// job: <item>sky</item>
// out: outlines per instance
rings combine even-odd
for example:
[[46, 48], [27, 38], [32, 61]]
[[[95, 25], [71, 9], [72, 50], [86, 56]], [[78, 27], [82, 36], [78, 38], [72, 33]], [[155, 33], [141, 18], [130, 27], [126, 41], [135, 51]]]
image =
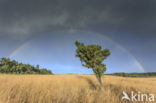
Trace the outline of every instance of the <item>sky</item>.
[[79, 58], [75, 58], [75, 48], [74, 41], [78, 40], [85, 43], [86, 45], [93, 44], [97, 44], [101, 45], [103, 49], [107, 48], [111, 50], [111, 54], [104, 62], [108, 68], [106, 73], [123, 72], [156, 72], [156, 54], [155, 56], [156, 50], [156, 28], [156, 1], [154, 0], [96, 0], [0, 0], [0, 58], [5, 57], [9, 57], [16, 60], [20, 62], [27, 63], [34, 65], [38, 64], [42, 67], [48, 68], [57, 74], [73, 73], [84, 74], [91, 74], [93, 70], [82, 67]]

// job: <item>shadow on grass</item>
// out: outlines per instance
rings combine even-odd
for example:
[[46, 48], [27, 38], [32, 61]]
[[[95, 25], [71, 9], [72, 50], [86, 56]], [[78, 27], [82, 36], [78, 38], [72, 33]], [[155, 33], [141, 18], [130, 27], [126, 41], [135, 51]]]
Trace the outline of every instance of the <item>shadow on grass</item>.
[[[113, 92], [113, 93], [118, 94], [118, 93], [122, 93], [123, 90], [125, 90], [125, 91], [135, 91], [136, 92], [136, 89], [132, 87], [129, 87], [129, 88], [125, 88], [121, 86], [114, 85], [110, 83], [110, 84], [103, 84], [103, 88], [104, 90], [108, 90], [108, 89]], [[89, 77], [84, 77], [84, 76], [77, 76], [79, 78], [86, 80], [88, 82], [90, 88], [94, 90], [99, 90], [100, 89], [100, 85], [97, 85], [96, 83], [94, 83], [94, 81], [90, 78]], [[126, 89], [126, 90], [125, 89]], [[128, 90], [127, 90], [128, 89]]]
[[[77, 76], [78, 78], [86, 80], [88, 83], [90, 88], [94, 90], [101, 90], [101, 89], [100, 85], [99, 85], [95, 83], [94, 82], [93, 80], [88, 77], [81, 76]], [[112, 91], [116, 92], [114, 93], [119, 93], [119, 88], [116, 86], [112, 84], [103, 84], [103, 88], [104, 90], [109, 89]]]
[[90, 88], [94, 90], [97, 89], [97, 88], [99, 86], [95, 85], [96, 84], [92, 81], [93, 80], [87, 77], [81, 76], [76, 76], [79, 78], [86, 80], [88, 83]]

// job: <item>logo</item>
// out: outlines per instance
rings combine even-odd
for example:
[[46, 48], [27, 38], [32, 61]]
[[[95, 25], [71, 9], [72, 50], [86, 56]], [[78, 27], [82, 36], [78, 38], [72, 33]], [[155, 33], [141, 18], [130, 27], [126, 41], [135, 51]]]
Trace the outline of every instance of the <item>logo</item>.
[[132, 101], [137, 102], [135, 101], [141, 102], [145, 101], [146, 102], [150, 102], [148, 103], [153, 102], [154, 102], [154, 94], [145, 94], [144, 92], [144, 94], [140, 92], [136, 93], [133, 91], [132, 90], [130, 95], [128, 95], [124, 90], [122, 94], [123, 95], [121, 99], [121, 102], [122, 103], [122, 101], [130, 101], [134, 102]]

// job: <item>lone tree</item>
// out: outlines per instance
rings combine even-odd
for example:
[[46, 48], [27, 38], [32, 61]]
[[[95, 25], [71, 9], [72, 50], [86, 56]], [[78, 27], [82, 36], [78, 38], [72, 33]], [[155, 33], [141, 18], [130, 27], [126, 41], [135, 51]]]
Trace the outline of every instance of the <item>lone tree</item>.
[[99, 82], [101, 87], [103, 86], [101, 78], [104, 73], [106, 70], [106, 65], [102, 63], [104, 60], [105, 59], [110, 55], [110, 53], [109, 49], [106, 49], [102, 50], [102, 47], [99, 45], [93, 45], [95, 44], [89, 45], [84, 45], [84, 43], [81, 43], [77, 41], [75, 43], [76, 47], [77, 45], [76, 53], [76, 57], [79, 57], [82, 64], [82, 66], [89, 68], [87, 69], [92, 68], [93, 71], [97, 78], [98, 82]]

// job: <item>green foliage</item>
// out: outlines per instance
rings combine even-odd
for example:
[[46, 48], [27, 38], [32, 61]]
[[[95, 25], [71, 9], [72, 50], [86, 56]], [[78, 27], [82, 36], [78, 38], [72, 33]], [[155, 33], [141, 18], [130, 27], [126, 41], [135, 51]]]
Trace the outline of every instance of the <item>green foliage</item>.
[[17, 61], [13, 60], [12, 61], [8, 58], [1, 58], [0, 63], [0, 73], [4, 73], [19, 74], [52, 74], [52, 72], [51, 71], [44, 68], [42, 69], [39, 68], [39, 65], [38, 65], [35, 67], [31, 65], [27, 64], [18, 63]]
[[84, 43], [81, 43], [77, 41], [75, 43], [76, 47], [77, 45], [76, 53], [76, 57], [79, 57], [82, 64], [82, 66], [89, 68], [93, 68], [92, 69], [98, 80], [101, 86], [102, 86], [101, 77], [106, 70], [106, 65], [101, 63], [105, 60], [103, 59], [106, 59], [110, 54], [110, 53], [109, 49], [106, 49], [102, 50], [102, 47], [99, 45], [84, 45]]
[[124, 73], [119, 73], [107, 74], [110, 75], [116, 76], [129, 77], [156, 77], [156, 73], [155, 72], [147, 73], [126, 73], [122, 72]]

